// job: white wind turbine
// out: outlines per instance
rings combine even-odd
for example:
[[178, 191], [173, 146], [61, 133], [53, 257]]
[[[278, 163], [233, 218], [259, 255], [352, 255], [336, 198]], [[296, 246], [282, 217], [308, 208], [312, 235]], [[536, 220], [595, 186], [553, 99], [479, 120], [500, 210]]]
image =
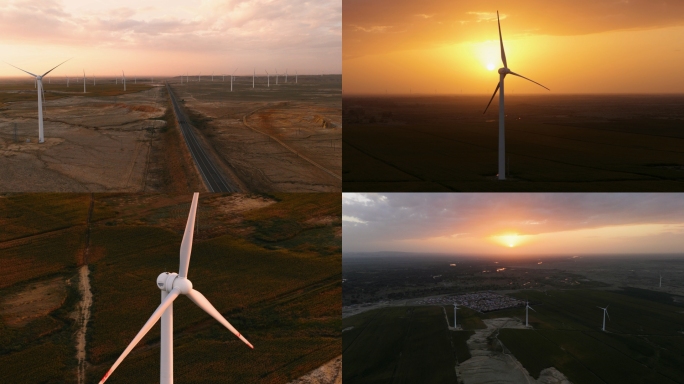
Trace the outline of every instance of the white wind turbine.
[[255, 86], [255, 70], [254, 68], [253, 77], [253, 90]]
[[265, 69], [265, 71], [267, 74], [267, 87], [271, 88], [270, 87], [270, 78], [269, 74]]
[[212, 83], [213, 82], [214, 74], [214, 72], [212, 72], [211, 79]]
[[499, 144], [498, 179], [501, 180], [505, 180], [505, 127], [504, 96], [504, 78], [509, 74], [528, 80], [548, 90], [548, 88], [530, 79], [511, 71], [508, 67], [502, 39], [499, 17], [498, 10], [497, 13], [497, 21], [499, 30], [501, 57], [504, 67], [499, 69], [498, 71], [500, 79], [490, 100], [483, 114], [486, 112], [497, 92], [500, 88], [499, 109]]
[[66, 76], [66, 82], [68, 88], [69, 86], [69, 78], [67, 74]]
[[237, 68], [236, 68], [233, 73], [232, 75], [231, 73], [231, 93], [233, 90], [233, 84], [234, 74], [237, 70]]
[[531, 309], [536, 312], [533, 308], [529, 306], [529, 301], [526, 301], [526, 308], [525, 306], [526, 312], [526, 319], [525, 326], [528, 327], [529, 327], [528, 320], [528, 309]]
[[605, 326], [606, 316], [608, 316], [609, 321], [610, 319], [610, 318], [608, 314], [607, 309], [609, 305], [608, 304], [605, 308], [596, 306], [604, 311], [603, 320], [602, 331], [605, 331]]
[[43, 103], [44, 99], [42, 79], [49, 73], [56, 68], [63, 64], [69, 60], [66, 60], [48, 71], [42, 75], [36, 75], [8, 63], [7, 64], [12, 66], [34, 77], [38, 96], [38, 116], [39, 138], [39, 143], [43, 143], [44, 141], [43, 111]]
[[83, 69], [83, 79], [84, 81], [83, 80], [84, 91], [82, 92], [86, 93], [86, 79], [85, 72]]
[[297, 69], [296, 71], [296, 85], [297, 83]]
[[276, 75], [276, 85], [278, 85], [278, 74], [277, 69], [275, 69]]
[[124, 89], [125, 92], [126, 90], [126, 80], [124, 71], [122, 69], [122, 78]]
[[457, 328], [457, 310], [459, 309], [456, 303], [454, 303], [454, 328]]
[[288, 73], [287, 74], [287, 69], [286, 67], [285, 79], [285, 83], [287, 83], [287, 79]]
[[201, 82], [201, 71], [198, 75], [198, 82]]
[[161, 338], [160, 347], [161, 351], [160, 366], [160, 384], [173, 384], [173, 301], [181, 294], [185, 295], [198, 306], [218, 321], [252, 349], [253, 347], [220, 313], [201, 293], [193, 288], [193, 284], [187, 278], [192, 247], [194, 227], [199, 193], [194, 193], [192, 202], [180, 250], [179, 274], [165, 272], [159, 275], [156, 281], [158, 287], [161, 291], [161, 303], [121, 355], [100, 381], [99, 384], [103, 384], [124, 359], [138, 343], [161, 318]]
[[662, 288], [662, 276], [659, 271], [659, 288]]

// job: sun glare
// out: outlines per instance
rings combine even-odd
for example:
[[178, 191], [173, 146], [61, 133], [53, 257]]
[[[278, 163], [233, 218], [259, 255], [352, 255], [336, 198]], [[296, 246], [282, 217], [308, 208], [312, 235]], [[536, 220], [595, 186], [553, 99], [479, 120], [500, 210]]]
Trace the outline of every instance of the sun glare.
[[505, 246], [509, 248], [513, 248], [521, 244], [524, 237], [517, 234], [503, 234], [505, 235], [493, 236], [494, 240], [501, 245]]
[[486, 67], [487, 67], [487, 69], [491, 71], [495, 69], [495, 65], [492, 63], [488, 63]]

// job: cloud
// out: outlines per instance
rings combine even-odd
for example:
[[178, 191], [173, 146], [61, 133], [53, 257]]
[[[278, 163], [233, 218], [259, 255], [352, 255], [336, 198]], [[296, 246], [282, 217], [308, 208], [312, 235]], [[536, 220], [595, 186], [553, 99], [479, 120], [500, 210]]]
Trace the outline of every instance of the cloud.
[[568, 194], [475, 193], [441, 194], [418, 193], [414, 194], [393, 194], [381, 195], [384, 199], [380, 202], [379, 195], [358, 194], [343, 205], [343, 215], [355, 218], [367, 224], [362, 228], [350, 228], [343, 222], [344, 242], [355, 245], [356, 249], [372, 242], [395, 242], [414, 239], [486, 237], [510, 232], [522, 235], [536, 235], [619, 226], [656, 224], [665, 225], [669, 233], [680, 233], [684, 227], [684, 194]]
[[[406, 0], [344, 0], [343, 18], [344, 58], [348, 59], [367, 55], [424, 48], [436, 45], [448, 45], [496, 38], [496, 11], [501, 3], [488, 0], [470, 0], [458, 1], [426, 0], [422, 1]], [[543, 35], [572, 36], [622, 30], [663, 28], [684, 25], [684, 2], [639, 0], [626, 1], [604, 0], [549, 1], [539, 0], [520, 0], [513, 7], [501, 9], [501, 19], [507, 22], [501, 26], [508, 39], [531, 33]], [[359, 40], [358, 34], [373, 26], [389, 26], [405, 32], [408, 37], [379, 34], [366, 36], [364, 40]], [[417, 22], [416, 17], [429, 16], [430, 23]]]

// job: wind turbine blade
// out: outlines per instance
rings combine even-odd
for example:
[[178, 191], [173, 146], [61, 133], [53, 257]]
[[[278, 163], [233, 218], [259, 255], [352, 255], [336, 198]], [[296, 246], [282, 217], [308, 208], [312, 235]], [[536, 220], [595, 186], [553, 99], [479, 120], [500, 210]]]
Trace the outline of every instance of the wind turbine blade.
[[608, 317], [609, 321], [610, 319], [610, 317], [607, 311], [607, 309], [605, 312], [607, 317]]
[[501, 58], [504, 65], [504, 67], [508, 68], [507, 67], [507, 62], [504, 47], [502, 39], [502, 35], [500, 25], [499, 14], [497, 9], [497, 20], [499, 32], [500, 40], [501, 54]]
[[496, 87], [494, 92], [488, 104], [483, 113], [483, 114], [486, 113], [487, 110], [491, 103], [493, 99], [496, 95], [500, 87], [500, 82], [499, 82]]
[[42, 75], [44, 77], [45, 76], [53, 70], [60, 66], [66, 62], [72, 59], [70, 58], [59, 64], [53, 68], [46, 72]]
[[180, 293], [180, 289], [173, 289], [166, 297], [131, 342], [114, 364], [100, 381], [99, 384], [103, 384], [122, 361], [138, 343], [149, 331], [157, 322], [161, 317], [164, 312], [178, 296]]
[[535, 312], [537, 311], [535, 310], [531, 307], [527, 307], [530, 309], [534, 311]]
[[199, 193], [194, 193], [188, 218], [186, 225], [185, 231], [180, 250], [180, 257], [179, 276], [183, 278], [187, 278], [192, 247], [194, 231], [195, 219]]
[[38, 76], [34, 74], [24, 70], [20, 68], [6, 62], [5, 63], [7, 64], [26, 73], [35, 77], [36, 77]]
[[527, 80], [536, 84], [550, 91], [550, 89], [544, 86], [543, 85], [532, 80], [523, 76], [513, 72], [510, 72], [511, 75], [517, 76]]
[[192, 289], [186, 295], [198, 306], [218, 321], [252, 349], [254, 348], [252, 344], [243, 337], [212, 305], [199, 291]]

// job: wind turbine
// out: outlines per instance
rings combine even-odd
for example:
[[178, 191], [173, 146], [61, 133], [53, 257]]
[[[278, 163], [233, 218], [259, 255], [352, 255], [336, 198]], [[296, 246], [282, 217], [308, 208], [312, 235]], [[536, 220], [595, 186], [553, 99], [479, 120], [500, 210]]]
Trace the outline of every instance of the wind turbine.
[[276, 68], [275, 71], [277, 76], [276, 77], [276, 85], [278, 85], [278, 73]]
[[138, 343], [161, 318], [161, 338], [160, 347], [161, 351], [160, 368], [160, 384], [173, 384], [173, 301], [181, 294], [185, 295], [198, 306], [218, 321], [252, 349], [253, 347], [220, 313], [201, 293], [193, 288], [193, 284], [187, 278], [192, 247], [194, 227], [199, 193], [194, 193], [192, 202], [180, 250], [179, 274], [164, 272], [157, 277], [156, 283], [161, 292], [161, 303], [121, 355], [100, 381], [99, 384], [103, 384], [124, 359]]
[[34, 77], [36, 85], [38, 97], [38, 113], [39, 135], [39, 143], [43, 143], [44, 141], [43, 111], [43, 104], [44, 98], [43, 89], [42, 78], [59, 66], [70, 60], [70, 58], [46, 72], [42, 75], [36, 75], [8, 63], [7, 64], [12, 66]]
[[500, 41], [501, 59], [505, 67], [499, 69], [498, 71], [500, 79], [490, 100], [483, 114], [486, 112], [497, 92], [500, 88], [499, 107], [499, 143], [498, 180], [505, 180], [505, 128], [504, 95], [504, 78], [509, 74], [528, 80], [548, 90], [548, 88], [530, 79], [511, 71], [508, 67], [502, 38], [498, 10], [497, 13], [497, 19]]
[[67, 87], [69, 87], [69, 79], [67, 74], [66, 77]]
[[287, 68], [286, 67], [285, 79], [285, 83], [287, 83], [287, 76], [288, 76], [287, 72]]
[[606, 316], [608, 316], [609, 321], [610, 319], [610, 318], [608, 314], [607, 309], [609, 305], [608, 305], [604, 308], [596, 306], [599, 308], [603, 310], [604, 312], [603, 318], [603, 322], [602, 331], [606, 332], [605, 331], [605, 326]]
[[231, 73], [231, 93], [233, 90], [233, 84], [234, 74], [237, 70], [237, 68], [236, 68], [233, 73], [232, 75]]
[[659, 271], [659, 288], [662, 288], [662, 276]]
[[255, 86], [255, 70], [254, 68], [253, 77], [253, 90]]
[[223, 74], [222, 77], [222, 82], [225, 82], [225, 74]]
[[126, 80], [124, 71], [122, 69], [122, 79], [124, 87], [124, 91], [126, 91]]
[[533, 308], [529, 306], [529, 301], [526, 301], [526, 308], [525, 306], [526, 312], [526, 319], [525, 326], [528, 327], [529, 327], [528, 320], [528, 309], [531, 309], [536, 312]]
[[297, 80], [297, 69], [296, 72], [296, 85], [298, 83]]
[[211, 79], [212, 83], [213, 82], [214, 72], [212, 72]]
[[454, 328], [457, 328], [457, 310], [459, 309], [456, 303], [454, 303]]
[[267, 74], [267, 87], [271, 88], [270, 87], [270, 78], [269, 74], [265, 69], [265, 71]]
[[95, 87], [96, 83], [96, 79], [94, 74], [93, 76], [93, 84]]
[[83, 77], [84, 83], [83, 81], [84, 91], [82, 92], [86, 93], [86, 79], [85, 72], [83, 69]]
[[201, 71], [198, 75], [198, 82], [201, 82]]

